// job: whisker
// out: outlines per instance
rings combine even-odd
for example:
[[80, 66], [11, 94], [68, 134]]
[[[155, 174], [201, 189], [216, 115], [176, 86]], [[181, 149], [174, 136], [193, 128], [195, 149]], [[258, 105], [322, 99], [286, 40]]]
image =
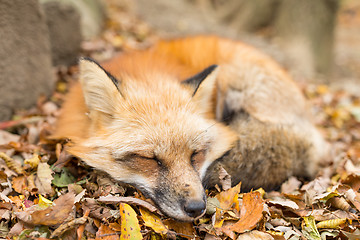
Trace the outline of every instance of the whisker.
[[217, 122], [215, 122], [215, 123], [211, 125], [207, 128], [201, 132], [196, 136], [194, 137], [196, 138], [192, 139], [190, 138], [187, 142], [187, 143], [191, 140], [193, 140], [195, 142], [204, 134], [212, 127], [216, 125], [217, 124], [219, 123]]

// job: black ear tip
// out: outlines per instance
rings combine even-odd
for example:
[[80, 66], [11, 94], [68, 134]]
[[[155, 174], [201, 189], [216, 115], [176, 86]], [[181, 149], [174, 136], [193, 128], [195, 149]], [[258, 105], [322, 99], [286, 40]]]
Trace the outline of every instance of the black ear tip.
[[93, 59], [89, 57], [83, 57], [79, 58], [79, 60], [80, 64], [83, 61], [87, 61], [93, 63], [99, 67], [97, 68], [100, 68], [111, 80], [119, 91], [120, 91], [119, 88], [119, 81], [112, 75], [107, 71], [97, 62]]
[[193, 87], [194, 91], [193, 96], [194, 96], [201, 83], [219, 66], [215, 64], [206, 68], [201, 72], [183, 81], [182, 83]]
[[204, 76], [208, 76], [210, 74], [217, 68], [218, 68], [218, 65], [214, 64], [212, 65], [211, 65], [203, 70], [200, 74]]
[[218, 65], [216, 64], [214, 64], [210, 66], [206, 69], [209, 69], [210, 72], [214, 71], [217, 67], [218, 69]]
[[95, 61], [95, 60], [89, 57], [80, 57], [79, 59], [79, 63], [83, 61], [87, 61], [97, 64], [95, 65], [99, 65], [99, 63]]

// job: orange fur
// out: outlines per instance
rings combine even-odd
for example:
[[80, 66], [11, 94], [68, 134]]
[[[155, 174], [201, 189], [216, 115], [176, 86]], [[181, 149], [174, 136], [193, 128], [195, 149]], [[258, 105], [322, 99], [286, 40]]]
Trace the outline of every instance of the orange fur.
[[[244, 186], [249, 187], [256, 186], [275, 187], [292, 174], [314, 176], [318, 164], [326, 154], [326, 144], [317, 130], [311, 122], [306, 102], [300, 90], [283, 69], [270, 58], [251, 47], [239, 42], [212, 36], [197, 36], [160, 42], [147, 50], [125, 53], [103, 64], [104, 68], [119, 81], [115, 82], [98, 66], [93, 62], [84, 60], [80, 61], [80, 82], [72, 88], [63, 107], [54, 136], [70, 138], [69, 152], [81, 158], [88, 164], [108, 173], [117, 180], [132, 184], [137, 187], [153, 200], [165, 214], [181, 220], [192, 220], [202, 212], [204, 192], [200, 182], [211, 186], [218, 183], [217, 174], [210, 171], [217, 171], [221, 164], [232, 176], [235, 181], [250, 179]], [[197, 87], [187, 83], [179, 83], [213, 64], [219, 65], [218, 69], [206, 74], [205, 80]], [[270, 173], [278, 167], [282, 175]], [[258, 173], [259, 179], [252, 175], [254, 169]], [[223, 156], [229, 149], [231, 154]], [[244, 112], [249, 116], [244, 118]]]

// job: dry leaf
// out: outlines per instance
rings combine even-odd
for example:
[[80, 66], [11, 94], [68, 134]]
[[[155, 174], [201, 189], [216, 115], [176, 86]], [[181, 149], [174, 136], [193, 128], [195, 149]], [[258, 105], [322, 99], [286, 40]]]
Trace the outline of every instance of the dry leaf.
[[[107, 226], [103, 224], [102, 223], [96, 234], [96, 239], [94, 240], [119, 240], [120, 238], [116, 231], [111, 230], [108, 226]], [[141, 239], [143, 238], [139, 238], [137, 239]]]
[[316, 227], [319, 228], [337, 228], [341, 225], [345, 224], [347, 221], [347, 219], [346, 218], [343, 218], [339, 219], [335, 219], [322, 221], [316, 224]]
[[39, 156], [40, 155], [34, 154], [32, 158], [26, 159], [24, 161], [25, 164], [29, 164], [31, 167], [32, 168], [36, 168], [40, 162], [40, 160]]
[[179, 236], [189, 239], [193, 239], [196, 233], [192, 222], [181, 222], [172, 219], [168, 219], [163, 221], [163, 223], [170, 229], [174, 230]]
[[[3, 130], [0, 130], [0, 145], [3, 145], [8, 143], [12, 141], [12, 142], [16, 142], [19, 141], [20, 137], [19, 135], [12, 134], [8, 132]], [[1, 129], [1, 126], [0, 128]]]
[[220, 165], [219, 172], [219, 181], [221, 185], [223, 190], [227, 190], [231, 188], [231, 177], [225, 169], [221, 166]]
[[112, 210], [108, 208], [100, 205], [98, 203], [95, 199], [91, 198], [84, 198], [82, 202], [81, 203], [82, 207], [85, 211], [88, 210], [90, 211], [90, 216], [91, 216], [98, 219], [106, 219], [112, 216], [111, 211]]
[[9, 168], [10, 169], [14, 171], [18, 174], [23, 174], [24, 172], [24, 171], [20, 164], [15, 160], [7, 155], [3, 152], [0, 152], [0, 158], [4, 160], [6, 164]]
[[359, 191], [360, 187], [360, 173], [357, 175], [352, 174], [348, 176], [347, 177], [346, 179], [342, 181], [343, 184], [347, 184], [348, 185], [355, 191]]
[[140, 212], [145, 225], [146, 226], [152, 228], [155, 232], [163, 235], [167, 233], [168, 231], [167, 227], [165, 226], [159, 216], [158, 216], [143, 208], [139, 208]]
[[[54, 231], [51, 235], [50, 237], [53, 238], [59, 236], [60, 236], [65, 232], [76, 227], [77, 225], [81, 225], [86, 223], [87, 219], [87, 217], [79, 217], [81, 218], [77, 218], [70, 221], [62, 224], [56, 229]], [[80, 237], [79, 239], [81, 239]]]
[[53, 206], [47, 208], [43, 210], [35, 211], [31, 214], [32, 219], [31, 224], [51, 226], [60, 224], [62, 223], [70, 217], [73, 210], [75, 194], [71, 193], [67, 193], [67, 194], [61, 196], [53, 202]]
[[240, 189], [241, 183], [240, 183], [234, 187], [227, 190], [221, 192], [216, 196], [220, 203], [220, 208], [223, 210], [228, 210], [235, 209], [238, 213], [239, 211], [239, 206], [238, 195], [240, 191]]
[[299, 206], [293, 201], [286, 199], [276, 199], [278, 200], [273, 200], [267, 201], [271, 204], [280, 205], [280, 206], [289, 208], [294, 209], [294, 210], [299, 209]]
[[10, 215], [11, 211], [6, 209], [0, 209], [0, 219], [10, 220]]
[[142, 235], [140, 232], [140, 228], [136, 213], [131, 207], [131, 206], [125, 203], [120, 203], [120, 210], [119, 208], [121, 219], [121, 227], [122, 231], [120, 237], [121, 240], [124, 239], [142, 239]]
[[349, 240], [356, 240], [360, 239], [360, 230], [358, 229], [355, 230], [355, 231], [351, 233], [350, 232], [340, 231], [347, 237], [348, 237]]
[[246, 231], [251, 230], [256, 227], [257, 223], [262, 219], [263, 215], [264, 206], [264, 202], [262, 198], [260, 197], [260, 193], [258, 192], [252, 192], [248, 193], [245, 193], [243, 198], [243, 202], [241, 208], [239, 221], [233, 224], [228, 227], [223, 227], [222, 229], [229, 237], [229, 233], [232, 232], [242, 233]]
[[50, 194], [48, 195], [53, 195], [54, 192], [51, 186], [51, 183], [53, 178], [52, 174], [53, 172], [50, 168], [50, 167], [47, 163], [43, 163], [41, 161], [38, 165], [37, 172], [37, 177], [35, 181], [35, 183], [39, 193], [45, 195]]
[[22, 222], [21, 221], [17, 223], [10, 229], [10, 230], [8, 234], [8, 237], [17, 236], [21, 235], [20, 234], [25, 228]]
[[349, 211], [353, 209], [352, 208], [348, 202], [342, 197], [334, 197], [330, 199], [325, 203], [328, 205], [345, 211]]
[[237, 239], [238, 240], [254, 240], [252, 239], [261, 240], [274, 240], [274, 239], [270, 234], [262, 232], [255, 230], [253, 231], [241, 234], [239, 236]]
[[216, 230], [219, 229], [221, 230], [221, 226], [222, 227], [225, 220], [224, 215], [224, 211], [219, 208], [216, 208], [215, 215], [214, 213], [212, 224], [213, 226]]
[[39, 196], [39, 200], [37, 206], [38, 206], [38, 210], [46, 209], [47, 208], [53, 206], [53, 202], [47, 199], [40, 194]]
[[307, 239], [317, 240], [321, 240], [321, 237], [316, 226], [315, 221], [313, 216], [308, 216], [310, 217], [304, 217], [304, 222], [302, 225], [302, 231], [304, 235]]
[[152, 212], [158, 211], [156, 207], [145, 201], [137, 198], [131, 197], [120, 197], [109, 195], [107, 196], [102, 196], [97, 199], [98, 202], [107, 203], [107, 204], [124, 203], [129, 203], [139, 205], [145, 208], [146, 208]]
[[290, 177], [288, 180], [281, 185], [281, 192], [289, 194], [295, 191], [296, 190], [298, 190], [301, 185], [301, 182], [295, 177]]
[[350, 189], [345, 192], [345, 194], [346, 198], [355, 206], [358, 211], [360, 211], [360, 193], [358, 192], [356, 192], [352, 189]]
[[353, 220], [357, 219], [357, 216], [354, 214], [346, 211], [340, 210], [333, 211], [329, 211], [322, 209], [316, 209], [309, 211], [308, 215], [310, 215], [310, 214], [314, 217], [316, 221], [322, 221], [341, 218], [353, 219]]
[[119, 232], [121, 232], [121, 225], [119, 223], [115, 222], [113, 223], [109, 223], [109, 227], [113, 230]]
[[12, 180], [12, 186], [14, 190], [18, 193], [22, 194], [23, 195], [27, 195], [28, 191], [27, 183], [27, 179], [26, 176], [22, 175], [23, 176], [14, 177]]

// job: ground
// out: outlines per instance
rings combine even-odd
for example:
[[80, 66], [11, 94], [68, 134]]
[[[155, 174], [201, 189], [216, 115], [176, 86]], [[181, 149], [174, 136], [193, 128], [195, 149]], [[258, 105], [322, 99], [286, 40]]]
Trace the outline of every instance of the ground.
[[[360, 207], [360, 98], [354, 87], [359, 80], [360, 74], [360, 50], [359, 34], [360, 10], [359, 5], [350, 5], [341, 9], [336, 36], [336, 71], [334, 77], [339, 84], [347, 80], [345, 91], [325, 85], [302, 84], [303, 91], [309, 100], [316, 118], [316, 123], [333, 147], [333, 153], [317, 178], [309, 182], [301, 182], [295, 178], [291, 178], [281, 186], [280, 191], [266, 192], [259, 188], [247, 193], [241, 192], [241, 184], [233, 188], [209, 191], [207, 214], [201, 219], [193, 223], [180, 223], [162, 216], [151, 203], [133, 188], [116, 184], [109, 178], [85, 166], [79, 161], [67, 155], [64, 149], [65, 140], [50, 140], [48, 137], [52, 130], [62, 102], [71, 82], [76, 81], [77, 67], [57, 68], [57, 87], [50, 99], [39, 98], [38, 105], [30, 110], [17, 112], [12, 121], [0, 122], [0, 238], [19, 239], [48, 239], [52, 238], [71, 239], [164, 239], [168, 238], [177, 239], [311, 239], [360, 239], [359, 221]], [[107, 26], [102, 36], [95, 40], [84, 42], [82, 46], [83, 53], [100, 61], [109, 58], [118, 52], [134, 48], [143, 48], [158, 38], [156, 32], [127, 11], [125, 6], [110, 4]]]

